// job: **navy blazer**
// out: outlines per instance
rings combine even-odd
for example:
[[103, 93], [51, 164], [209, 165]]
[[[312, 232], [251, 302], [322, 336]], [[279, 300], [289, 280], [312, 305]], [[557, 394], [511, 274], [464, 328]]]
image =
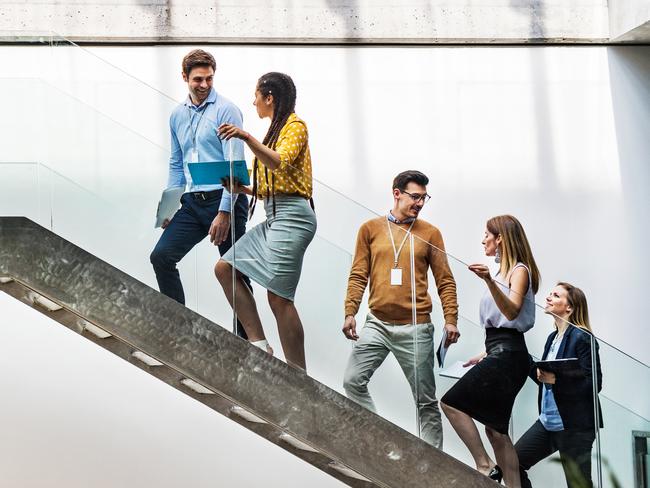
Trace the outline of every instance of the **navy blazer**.
[[[556, 382], [553, 386], [553, 394], [565, 429], [594, 429], [594, 411], [591, 348], [592, 333], [569, 324], [560, 343], [556, 359], [569, 358], [578, 358], [579, 369], [571, 372], [556, 373]], [[597, 388], [599, 393], [602, 388], [602, 374], [598, 349], [598, 342], [596, 341]], [[530, 376], [539, 386], [538, 397], [538, 409], [541, 413], [542, 385], [536, 378], [536, 366], [532, 364]], [[543, 360], [547, 358], [551, 344], [558, 332], [554, 331], [549, 336], [544, 347]], [[600, 403], [598, 400], [599, 424], [603, 428], [602, 413]]]

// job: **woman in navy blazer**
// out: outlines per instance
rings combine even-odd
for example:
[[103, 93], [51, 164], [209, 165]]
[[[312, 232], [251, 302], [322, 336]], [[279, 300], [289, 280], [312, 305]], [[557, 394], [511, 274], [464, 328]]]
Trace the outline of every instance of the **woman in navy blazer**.
[[[532, 364], [530, 377], [539, 385], [538, 402], [540, 415], [538, 419], [514, 446], [519, 458], [521, 482], [523, 488], [532, 487], [526, 471], [540, 461], [558, 450], [569, 488], [575, 486], [575, 475], [569, 476], [576, 466], [586, 482], [591, 486], [591, 452], [595, 437], [594, 402], [592, 366], [592, 341], [595, 342], [597, 378], [597, 388], [600, 393], [602, 385], [602, 376], [597, 344], [590, 328], [586, 297], [580, 289], [562, 281], [551, 292], [546, 301], [545, 312], [555, 317], [555, 331], [550, 334], [546, 342], [542, 360], [578, 358], [577, 368], [568, 368], [554, 373], [540, 370]], [[603, 427], [600, 405], [598, 401], [599, 426]]]

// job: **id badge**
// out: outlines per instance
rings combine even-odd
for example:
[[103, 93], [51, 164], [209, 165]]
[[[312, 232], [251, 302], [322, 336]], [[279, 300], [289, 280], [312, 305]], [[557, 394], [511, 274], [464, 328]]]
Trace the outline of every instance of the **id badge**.
[[190, 156], [190, 162], [191, 162], [195, 163], [199, 161], [198, 155], [198, 151], [196, 149], [192, 149]]
[[402, 284], [402, 269], [400, 268], [393, 268], [391, 269], [390, 280], [390, 284], [393, 286], [401, 286]]

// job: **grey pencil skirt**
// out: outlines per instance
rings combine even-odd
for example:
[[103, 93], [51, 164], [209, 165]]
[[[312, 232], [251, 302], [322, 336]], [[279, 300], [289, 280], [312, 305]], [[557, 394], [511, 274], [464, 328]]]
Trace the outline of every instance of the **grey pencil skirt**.
[[297, 195], [275, 194], [276, 215], [273, 215], [273, 201], [265, 202], [266, 220], [245, 233], [222, 258], [252, 280], [278, 296], [293, 301], [301, 273], [304, 254], [315, 234], [317, 226], [315, 214], [306, 198]]

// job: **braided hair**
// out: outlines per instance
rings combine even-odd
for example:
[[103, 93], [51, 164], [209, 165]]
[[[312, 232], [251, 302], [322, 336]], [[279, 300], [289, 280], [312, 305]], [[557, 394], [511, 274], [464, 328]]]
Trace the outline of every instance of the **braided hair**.
[[[264, 98], [272, 94], [273, 98], [274, 108], [272, 120], [268, 130], [263, 140], [263, 144], [274, 150], [276, 146], [280, 132], [290, 115], [294, 112], [296, 100], [296, 88], [294, 83], [290, 76], [277, 72], [270, 72], [259, 78], [256, 88]], [[271, 184], [269, 185], [269, 169], [264, 165], [264, 174], [267, 187], [266, 201], [273, 197], [273, 213], [275, 216], [275, 176], [271, 173]], [[258, 161], [257, 156], [253, 162], [253, 197], [250, 204], [250, 215], [253, 214], [257, 200], [257, 181]]]

